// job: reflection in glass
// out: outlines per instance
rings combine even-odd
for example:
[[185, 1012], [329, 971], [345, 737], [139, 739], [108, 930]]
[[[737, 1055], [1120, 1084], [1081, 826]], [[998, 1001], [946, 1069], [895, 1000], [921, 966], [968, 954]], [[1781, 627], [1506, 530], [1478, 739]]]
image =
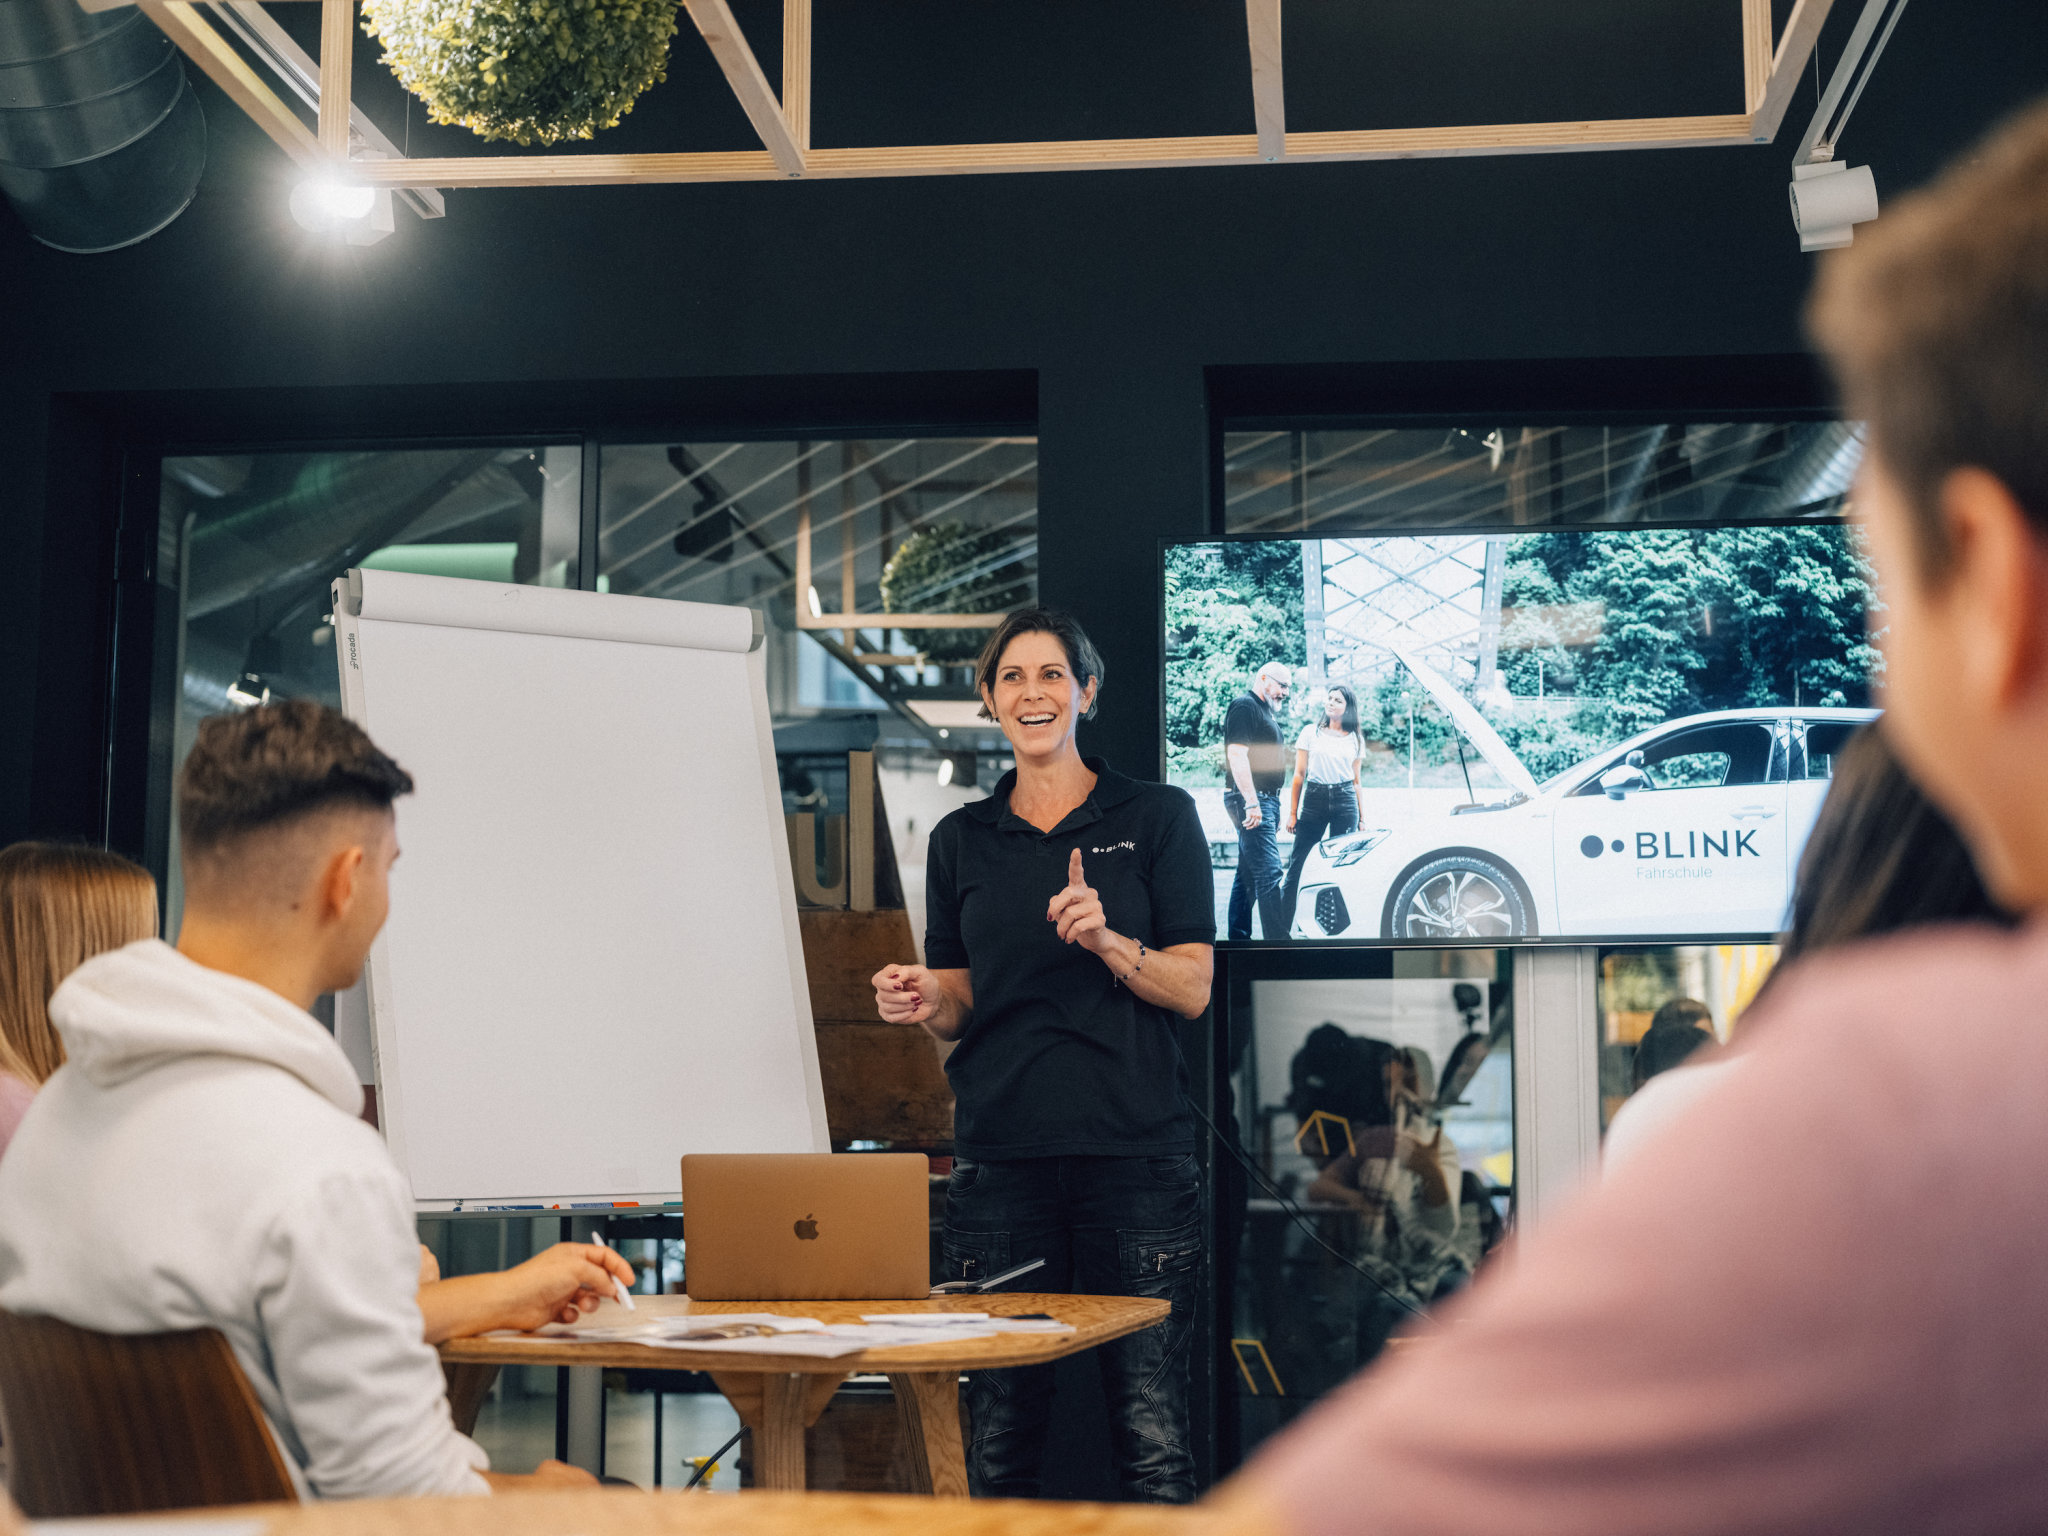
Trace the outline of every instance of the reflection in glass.
[[177, 698], [170, 751], [153, 776], [152, 796], [165, 837], [169, 932], [175, 934], [180, 901], [174, 830], [167, 815], [172, 784], [201, 718], [277, 698], [305, 696], [339, 706], [330, 587], [351, 566], [556, 587], [576, 585], [580, 448], [557, 446], [432, 449], [419, 451], [191, 456], [165, 458], [161, 475], [159, 580], [177, 593]]
[[1246, 1157], [1252, 1165], [1241, 1226], [1226, 1208], [1220, 1217], [1240, 1235], [1219, 1257], [1236, 1263], [1232, 1331], [1238, 1362], [1236, 1403], [1245, 1451], [1383, 1351], [1390, 1340], [1467, 1283], [1501, 1241], [1511, 1216], [1514, 1173], [1511, 967], [1507, 950], [1398, 953], [1392, 979], [1253, 980], [1246, 1028], [1234, 1006], [1232, 1037], [1240, 1042], [1233, 1081]]
[[598, 578], [601, 591], [755, 606], [767, 614], [770, 705], [778, 721], [830, 710], [891, 711], [922, 729], [964, 732], [962, 746], [998, 752], [999, 736], [975, 718], [970, 666], [988, 626], [920, 627], [882, 623], [826, 628], [807, 622], [820, 615], [997, 614], [1035, 600], [1037, 588], [1037, 445], [1032, 438], [901, 439], [609, 445], [602, 460]]
[[1619, 1108], [1648, 1079], [1681, 1064], [1692, 1048], [1726, 1044], [1735, 1039], [1741, 1019], [1766, 982], [1778, 953], [1776, 945], [1726, 944], [1601, 950], [1599, 960], [1600, 1096], [1603, 1133]]
[[1862, 451], [1862, 427], [1849, 422], [1632, 425], [1449, 427], [1226, 434], [1225, 443], [1225, 532], [1234, 533], [1454, 528], [1466, 524], [1690, 523], [1793, 520], [1841, 515]]

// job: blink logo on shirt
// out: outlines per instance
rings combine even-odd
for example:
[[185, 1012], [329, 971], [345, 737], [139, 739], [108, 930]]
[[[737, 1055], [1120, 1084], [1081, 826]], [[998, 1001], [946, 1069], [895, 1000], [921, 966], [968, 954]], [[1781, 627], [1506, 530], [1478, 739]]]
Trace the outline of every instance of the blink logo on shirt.
[[1101, 847], [1092, 847], [1089, 851], [1095, 854], [1104, 854], [1114, 851], [1135, 851], [1136, 845], [1135, 841], [1125, 841]]

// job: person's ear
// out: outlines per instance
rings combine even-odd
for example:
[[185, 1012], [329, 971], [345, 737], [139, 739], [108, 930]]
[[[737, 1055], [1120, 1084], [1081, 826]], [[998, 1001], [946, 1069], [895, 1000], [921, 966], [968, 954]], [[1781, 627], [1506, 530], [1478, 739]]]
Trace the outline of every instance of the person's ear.
[[1093, 709], [1099, 685], [1099, 678], [1090, 678], [1082, 690], [1078, 715], [1083, 718], [1087, 717]]
[[1956, 662], [1962, 670], [1975, 674], [1976, 692], [1995, 708], [2010, 709], [2033, 697], [2048, 699], [2048, 547], [2023, 508], [2002, 480], [1982, 469], [1966, 467], [1946, 475], [1938, 494], [1938, 510], [1951, 558], [1944, 582], [1953, 612], [1973, 631]]
[[359, 893], [366, 851], [360, 844], [350, 844], [334, 850], [330, 855], [324, 870], [321, 882], [322, 909], [320, 915], [324, 921], [340, 921], [345, 919], [354, 906]]
[[1000, 715], [995, 703], [992, 689], [985, 685], [978, 688], [985, 709], [990, 718], [999, 722]]

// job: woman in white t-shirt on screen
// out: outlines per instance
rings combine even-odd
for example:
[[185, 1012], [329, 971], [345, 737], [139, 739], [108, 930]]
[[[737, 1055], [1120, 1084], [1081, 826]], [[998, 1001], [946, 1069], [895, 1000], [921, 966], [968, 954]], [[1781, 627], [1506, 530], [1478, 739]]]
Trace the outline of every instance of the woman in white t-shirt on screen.
[[1295, 837], [1282, 895], [1283, 932], [1291, 937], [1302, 871], [1310, 850], [1322, 839], [1355, 831], [1359, 823], [1358, 794], [1363, 754], [1357, 700], [1350, 687], [1333, 684], [1326, 693], [1324, 719], [1306, 725], [1297, 740], [1290, 803], [1283, 827]]

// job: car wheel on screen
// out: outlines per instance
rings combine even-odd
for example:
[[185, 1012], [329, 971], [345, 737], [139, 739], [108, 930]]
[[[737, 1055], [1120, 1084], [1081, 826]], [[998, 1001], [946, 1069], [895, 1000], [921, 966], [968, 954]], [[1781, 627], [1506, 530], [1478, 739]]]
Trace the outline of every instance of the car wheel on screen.
[[1453, 854], [1432, 859], [1412, 872], [1400, 887], [1391, 906], [1391, 938], [1424, 940], [1495, 939], [1523, 936], [1531, 931], [1530, 913], [1520, 884], [1504, 866], [1479, 855]]

